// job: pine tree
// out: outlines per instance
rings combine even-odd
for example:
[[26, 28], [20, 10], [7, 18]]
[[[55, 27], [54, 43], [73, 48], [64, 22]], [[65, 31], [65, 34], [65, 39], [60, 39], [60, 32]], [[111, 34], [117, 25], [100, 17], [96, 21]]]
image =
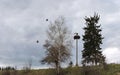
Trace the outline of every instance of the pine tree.
[[82, 52], [82, 54], [83, 62], [82, 60], [83, 65], [91, 65], [89, 64], [95, 65], [100, 64], [104, 62], [105, 62], [105, 58], [102, 54], [101, 48], [100, 45], [102, 44], [102, 40], [103, 38], [101, 34], [101, 30], [102, 31], [100, 27], [102, 25], [97, 25], [100, 18], [101, 17], [97, 14], [93, 14], [95, 15], [92, 17], [85, 17], [86, 25], [87, 26], [83, 28], [85, 31], [83, 37], [84, 45], [83, 43], [84, 48]]

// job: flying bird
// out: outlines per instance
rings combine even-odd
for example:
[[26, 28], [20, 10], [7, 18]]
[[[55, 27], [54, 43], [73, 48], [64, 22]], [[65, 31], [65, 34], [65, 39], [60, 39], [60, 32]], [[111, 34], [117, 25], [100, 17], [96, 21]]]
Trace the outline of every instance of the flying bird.
[[48, 21], [48, 19], [45, 20]]
[[37, 43], [39, 43], [38, 39], [36, 42]]

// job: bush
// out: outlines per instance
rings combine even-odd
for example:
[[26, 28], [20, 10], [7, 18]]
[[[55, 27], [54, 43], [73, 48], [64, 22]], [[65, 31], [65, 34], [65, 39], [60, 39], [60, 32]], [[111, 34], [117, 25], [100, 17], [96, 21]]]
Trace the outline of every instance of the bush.
[[101, 75], [101, 69], [99, 67], [91, 66], [87, 66], [82, 68], [82, 73], [81, 71], [82, 75]]

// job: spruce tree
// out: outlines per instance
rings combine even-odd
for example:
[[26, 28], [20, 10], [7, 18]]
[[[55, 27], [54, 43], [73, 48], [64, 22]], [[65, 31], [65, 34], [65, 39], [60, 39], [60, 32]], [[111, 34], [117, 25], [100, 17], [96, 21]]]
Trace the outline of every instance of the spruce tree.
[[84, 48], [82, 52], [82, 60], [83, 58], [82, 63], [84, 65], [92, 65], [90, 64], [95, 65], [100, 64], [104, 62], [105, 62], [105, 58], [102, 54], [101, 48], [100, 45], [102, 44], [102, 40], [103, 38], [101, 34], [102, 29], [99, 27], [102, 25], [98, 25], [98, 20], [99, 22], [100, 16], [98, 14], [94, 14], [94, 16], [92, 17], [85, 17], [86, 24], [85, 22], [86, 26], [86, 27], [83, 28], [85, 32], [84, 31], [83, 39], [84, 43], [83, 44]]

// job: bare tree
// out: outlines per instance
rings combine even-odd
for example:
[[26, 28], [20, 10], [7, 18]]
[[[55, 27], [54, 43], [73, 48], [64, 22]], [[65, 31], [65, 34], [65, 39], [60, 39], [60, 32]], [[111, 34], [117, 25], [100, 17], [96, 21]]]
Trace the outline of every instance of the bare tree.
[[31, 71], [32, 63], [32, 58], [29, 58], [26, 62], [24, 66], [23, 65], [23, 69], [24, 73], [29, 73]]
[[70, 58], [71, 52], [72, 42], [71, 44], [70, 32], [67, 27], [65, 23], [65, 21], [63, 17], [61, 17], [57, 19], [52, 23], [51, 22], [47, 31], [47, 37], [48, 37], [46, 41], [45, 42], [44, 46], [46, 50], [46, 55], [41, 62], [45, 64], [46, 63], [52, 65], [54, 65], [55, 69], [56, 67], [57, 75], [61, 74], [60, 73], [59, 70], [61, 66], [62, 63], [65, 62]]

